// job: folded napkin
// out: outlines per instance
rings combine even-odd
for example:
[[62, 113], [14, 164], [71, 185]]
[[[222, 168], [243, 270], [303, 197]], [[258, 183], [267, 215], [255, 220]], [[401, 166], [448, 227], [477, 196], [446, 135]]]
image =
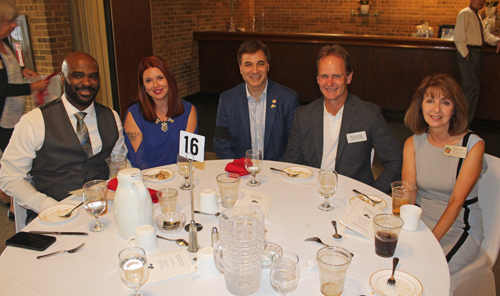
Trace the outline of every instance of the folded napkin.
[[232, 162], [227, 164], [225, 168], [225, 172], [226, 171], [229, 173], [235, 173], [241, 176], [247, 175], [249, 174], [245, 167], [245, 157], [238, 159], [236, 159]]
[[[116, 191], [117, 185], [118, 187], [118, 181], [116, 177], [108, 182], [108, 189], [111, 190]], [[157, 190], [152, 189], [148, 188], [149, 192], [151, 196], [153, 204], [154, 203], [158, 203], [159, 200], [158, 199], [156, 195], [157, 191]]]

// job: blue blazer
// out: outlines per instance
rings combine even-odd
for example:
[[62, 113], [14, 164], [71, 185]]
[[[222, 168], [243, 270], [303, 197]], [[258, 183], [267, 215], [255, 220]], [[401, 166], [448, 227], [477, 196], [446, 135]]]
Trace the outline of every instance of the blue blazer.
[[[248, 101], [245, 88], [246, 83], [242, 83], [237, 86], [221, 94], [218, 107], [214, 140], [214, 149], [219, 159], [236, 159], [244, 157], [247, 150], [252, 148], [251, 141]], [[264, 160], [280, 160], [285, 151], [293, 121], [294, 111], [299, 105], [298, 94], [294, 91], [281, 85], [268, 80], [266, 106], [265, 134], [264, 143]]]

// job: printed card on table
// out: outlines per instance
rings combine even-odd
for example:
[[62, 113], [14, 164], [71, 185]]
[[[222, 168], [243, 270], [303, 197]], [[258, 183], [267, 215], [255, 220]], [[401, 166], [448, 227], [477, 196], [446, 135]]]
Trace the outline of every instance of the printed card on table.
[[149, 272], [149, 277], [146, 284], [150, 284], [159, 282], [168, 279], [176, 278], [182, 276], [189, 274], [193, 265], [185, 249], [181, 249], [173, 251], [152, 255], [147, 255], [148, 263], [150, 267]]
[[266, 221], [268, 216], [273, 197], [270, 195], [262, 193], [246, 190], [242, 190], [243, 192], [243, 197], [238, 199], [235, 204], [235, 206], [247, 206], [258, 205], [260, 206], [260, 210], [265, 214], [266, 219]]
[[348, 210], [344, 215], [339, 223], [354, 231], [371, 240], [373, 240], [374, 234], [373, 221], [373, 217], [383, 212], [370, 205], [359, 199], [356, 199], [352, 204]]

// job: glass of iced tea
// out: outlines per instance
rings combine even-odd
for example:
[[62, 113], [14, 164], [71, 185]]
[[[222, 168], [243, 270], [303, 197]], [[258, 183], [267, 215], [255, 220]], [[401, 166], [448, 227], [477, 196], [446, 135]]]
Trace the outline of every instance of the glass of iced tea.
[[402, 219], [396, 216], [389, 214], [377, 214], [373, 219], [374, 230], [375, 236], [375, 250], [376, 254], [382, 257], [390, 257], [394, 256], [394, 255], [398, 240], [400, 231], [404, 223]]
[[400, 217], [400, 206], [407, 204], [415, 204], [417, 190], [417, 186], [411, 182], [403, 181], [396, 181], [391, 183], [392, 193], [392, 201], [393, 215]]
[[325, 247], [320, 249], [317, 253], [317, 260], [319, 268], [320, 282], [320, 288], [323, 295], [330, 296], [340, 296], [343, 292], [347, 271], [351, 262], [352, 256], [350, 252], [343, 248], [334, 246], [336, 247]]

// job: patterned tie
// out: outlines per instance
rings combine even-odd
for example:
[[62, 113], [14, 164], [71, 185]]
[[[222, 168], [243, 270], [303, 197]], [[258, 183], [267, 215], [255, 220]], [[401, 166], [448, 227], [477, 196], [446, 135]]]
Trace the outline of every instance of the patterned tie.
[[87, 127], [83, 120], [87, 114], [88, 113], [82, 112], [78, 112], [74, 114], [77, 120], [76, 132], [83, 149], [87, 154], [89, 158], [93, 155], [92, 147], [89, 136]]

